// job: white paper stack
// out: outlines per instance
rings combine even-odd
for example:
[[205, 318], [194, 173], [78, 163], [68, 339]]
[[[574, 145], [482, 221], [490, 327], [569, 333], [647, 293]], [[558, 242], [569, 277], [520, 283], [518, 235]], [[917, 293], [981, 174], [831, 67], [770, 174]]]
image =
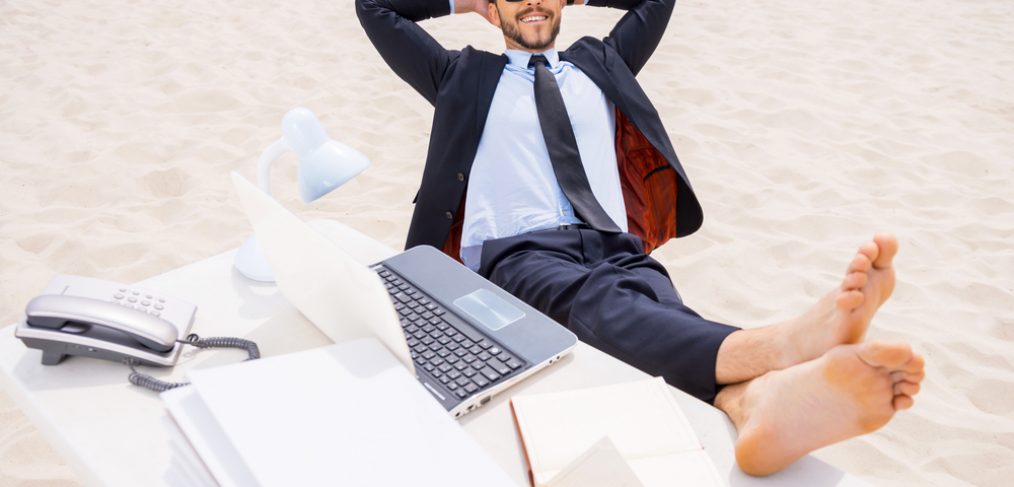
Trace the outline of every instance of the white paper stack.
[[187, 371], [192, 386], [162, 393], [170, 413], [217, 482], [225, 486], [399, 485], [498, 486], [514, 485], [501, 470], [389, 352], [376, 339], [361, 339], [302, 352], [209, 369]]

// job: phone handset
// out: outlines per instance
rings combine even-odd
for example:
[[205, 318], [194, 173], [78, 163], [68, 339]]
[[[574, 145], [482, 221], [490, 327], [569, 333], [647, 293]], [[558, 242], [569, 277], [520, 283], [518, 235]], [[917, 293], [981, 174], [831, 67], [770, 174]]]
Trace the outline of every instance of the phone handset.
[[147, 348], [157, 352], [167, 352], [174, 347], [179, 331], [169, 322], [153, 315], [112, 302], [71, 295], [41, 295], [32, 299], [26, 307], [27, 323], [32, 326], [59, 330], [70, 333], [81, 333], [87, 331], [92, 326], [106, 327], [129, 336]]

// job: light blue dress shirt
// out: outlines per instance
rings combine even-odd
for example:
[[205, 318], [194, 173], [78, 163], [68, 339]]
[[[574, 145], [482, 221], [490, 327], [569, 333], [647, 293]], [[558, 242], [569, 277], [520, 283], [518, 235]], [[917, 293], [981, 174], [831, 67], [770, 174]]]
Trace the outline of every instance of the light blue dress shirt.
[[[527, 67], [532, 53], [516, 50], [506, 50], [509, 60], [498, 83], [470, 174], [466, 199], [460, 256], [465, 265], [474, 270], [479, 268], [482, 244], [487, 240], [508, 237], [567, 224], [580, 223], [557, 181], [539, 123], [534, 97], [534, 70]], [[556, 49], [543, 52], [559, 85], [574, 131], [578, 147], [593, 194], [606, 212], [622, 231], [627, 231], [627, 221], [615, 151], [615, 117], [613, 105], [593, 82], [573, 64], [560, 60]]]

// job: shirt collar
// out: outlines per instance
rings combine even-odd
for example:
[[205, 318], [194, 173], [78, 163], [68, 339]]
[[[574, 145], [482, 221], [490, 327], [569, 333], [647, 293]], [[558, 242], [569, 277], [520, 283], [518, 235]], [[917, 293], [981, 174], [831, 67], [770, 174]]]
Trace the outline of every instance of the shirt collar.
[[[528, 69], [528, 65], [531, 57], [534, 53], [519, 50], [507, 49], [505, 53], [509, 59], [509, 64], [522, 69]], [[556, 68], [560, 61], [558, 52], [554, 47], [544, 52], [538, 53], [546, 57], [549, 64], [550, 69]]]

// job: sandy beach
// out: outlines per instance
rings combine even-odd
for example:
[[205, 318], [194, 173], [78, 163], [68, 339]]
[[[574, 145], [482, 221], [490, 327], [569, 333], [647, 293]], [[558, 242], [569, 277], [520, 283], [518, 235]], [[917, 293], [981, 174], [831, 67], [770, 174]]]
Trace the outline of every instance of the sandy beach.
[[[1014, 191], [1014, 3], [1004, 0], [961, 1], [691, 2], [680, 1], [665, 37], [639, 79], [658, 110], [705, 211], [703, 229], [656, 251], [688, 304], [706, 317], [750, 328], [794, 316], [838, 282], [856, 248], [878, 230], [895, 232], [901, 241], [896, 292], [875, 319], [868, 338], [906, 340], [927, 357], [927, 376], [914, 407], [876, 433], [820, 450], [815, 456], [878, 485], [1002, 485], [1014, 478]], [[229, 170], [253, 177], [259, 152], [280, 136], [280, 117], [290, 108], [302, 105], [316, 112], [331, 136], [363, 151], [374, 165], [354, 181], [309, 206], [298, 200], [294, 155], [275, 162], [275, 196], [306, 218], [335, 218], [391, 246], [402, 248], [427, 147], [432, 108], [387, 68], [362, 32], [351, 2], [179, 1], [175, 2], [11, 0], [0, 2], [0, 326], [17, 321], [26, 303], [56, 273], [71, 273], [131, 283], [237, 247], [250, 230], [230, 187]], [[0, 486], [78, 485], [77, 475], [55, 454], [10, 398], [0, 392]], [[424, 26], [446, 47], [503, 51], [502, 36], [479, 16], [472, 14], [425, 21]], [[565, 9], [560, 49], [584, 35], [605, 36], [622, 11], [575, 6]]]

